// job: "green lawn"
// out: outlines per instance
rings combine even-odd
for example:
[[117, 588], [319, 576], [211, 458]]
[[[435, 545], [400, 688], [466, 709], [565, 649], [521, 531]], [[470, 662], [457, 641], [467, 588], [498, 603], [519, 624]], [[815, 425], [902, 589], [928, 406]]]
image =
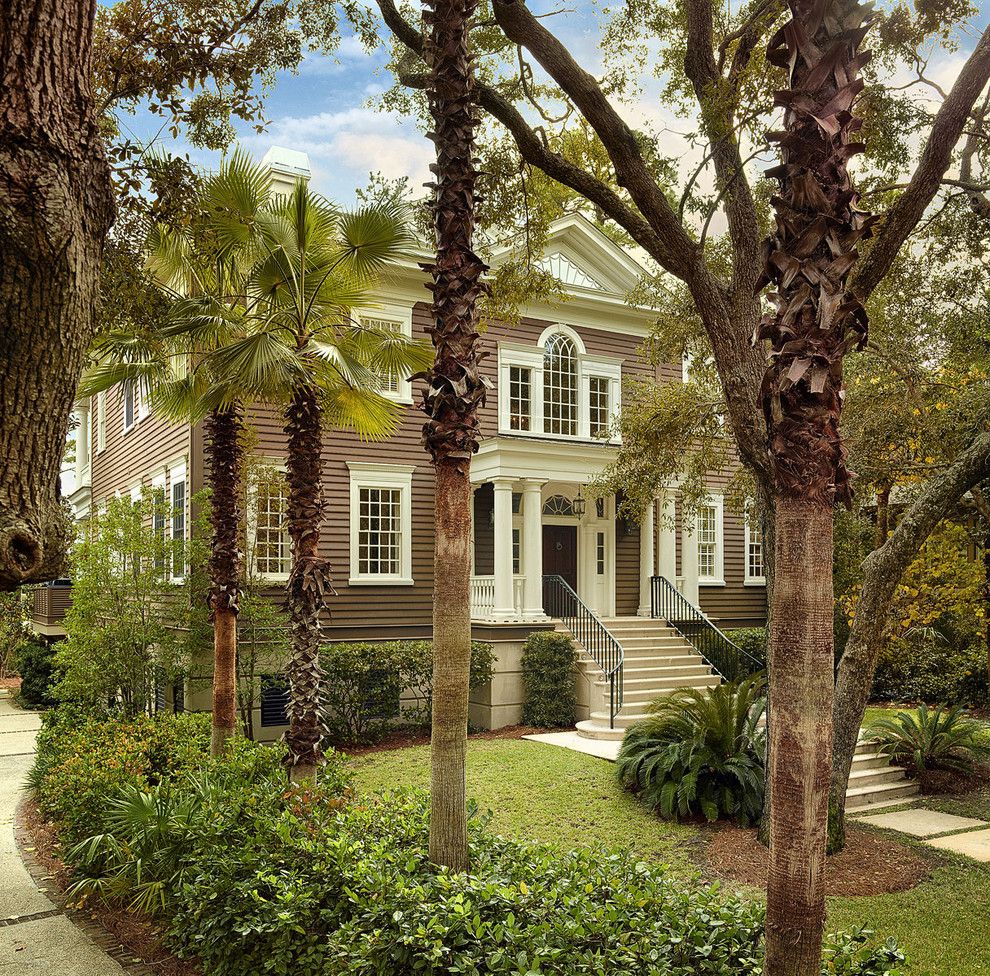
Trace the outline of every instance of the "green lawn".
[[[469, 750], [468, 792], [482, 807], [492, 811], [495, 828], [508, 836], [554, 843], [566, 847], [603, 843], [628, 845], [651, 861], [666, 863], [679, 874], [690, 874], [699, 867], [706, 837], [705, 830], [659, 821], [615, 785], [612, 764], [548, 745], [518, 740], [473, 740]], [[990, 976], [990, 868], [959, 858], [946, 857], [925, 848], [939, 866], [928, 880], [909, 892], [868, 898], [832, 899], [829, 908], [829, 929], [865, 926], [897, 939], [910, 957], [912, 976]], [[429, 785], [429, 756], [427, 746], [370, 754], [353, 760], [358, 790], [369, 792], [400, 785]]]

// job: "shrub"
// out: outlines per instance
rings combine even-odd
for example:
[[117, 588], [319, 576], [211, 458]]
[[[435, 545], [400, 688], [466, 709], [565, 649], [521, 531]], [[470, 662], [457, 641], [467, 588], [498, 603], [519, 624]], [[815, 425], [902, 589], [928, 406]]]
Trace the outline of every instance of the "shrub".
[[576, 654], [573, 642], [566, 634], [550, 631], [538, 631], [530, 634], [525, 643], [522, 658], [522, 672], [525, 695], [522, 717], [524, 724], [539, 727], [564, 727], [573, 725], [575, 717], [575, 670]]
[[[378, 740], [393, 722], [400, 718], [411, 724], [430, 724], [432, 704], [432, 641], [421, 640], [370, 643], [346, 642], [329, 644], [321, 646], [321, 663], [326, 673], [325, 696], [328, 732], [332, 740], [341, 744], [366, 743]], [[494, 657], [490, 644], [474, 642], [472, 646], [470, 688], [475, 688], [492, 679]]]
[[623, 785], [637, 792], [644, 803], [666, 818], [680, 818], [702, 814], [710, 821], [729, 816], [745, 826], [759, 818], [763, 807], [765, 734], [758, 724], [766, 708], [763, 679], [757, 677], [704, 690], [684, 689], [656, 700], [650, 718], [630, 728], [622, 742], [615, 772]]
[[209, 757], [210, 717], [204, 714], [140, 716], [127, 720], [98, 720], [87, 716], [77, 708], [63, 706], [47, 712], [37, 742], [37, 753], [32, 779], [42, 811], [59, 825], [63, 838], [72, 843], [102, 831], [104, 808], [108, 797], [116, 796], [126, 786], [145, 788], [173, 779], [184, 772], [199, 768]]
[[24, 705], [30, 708], [40, 708], [52, 706], [53, 702], [50, 691], [54, 672], [55, 646], [37, 638], [21, 642], [16, 651], [16, 666], [21, 679], [19, 698]]
[[726, 636], [742, 650], [760, 662], [766, 662], [768, 658], [768, 633], [766, 627], [753, 627], [749, 628], [742, 628], [726, 631]]
[[892, 719], [878, 719], [867, 727], [866, 736], [876, 742], [880, 751], [916, 775], [937, 769], [965, 775], [972, 774], [976, 761], [990, 758], [990, 745], [986, 740], [986, 725], [965, 717], [960, 707], [948, 708], [939, 707], [931, 710], [923, 703], [916, 714], [902, 710]]
[[900, 639], [891, 641], [883, 651], [876, 670], [872, 692], [873, 700], [958, 705], [985, 705], [988, 699], [986, 648], [974, 643], [961, 643], [954, 632], [945, 633], [934, 628], [916, 628]]

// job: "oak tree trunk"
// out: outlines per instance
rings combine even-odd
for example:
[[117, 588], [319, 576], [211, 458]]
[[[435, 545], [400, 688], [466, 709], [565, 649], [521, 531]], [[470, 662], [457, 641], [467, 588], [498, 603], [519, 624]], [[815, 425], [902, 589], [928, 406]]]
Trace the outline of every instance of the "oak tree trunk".
[[92, 334], [103, 241], [114, 219], [114, 206], [109, 169], [100, 140], [91, 91], [91, 51], [95, 0], [5, 0], [0, 9], [0, 349], [0, 589], [10, 590], [25, 582], [44, 580], [62, 574], [71, 524], [59, 496], [59, 476], [77, 383]]
[[288, 674], [289, 692], [287, 710], [290, 725], [286, 735], [290, 779], [297, 782], [315, 779], [322, 760], [322, 708], [321, 693], [323, 673], [320, 666], [321, 618], [330, 588], [330, 562], [319, 554], [319, 546], [325, 505], [322, 484], [322, 411], [315, 388], [301, 387], [295, 391], [285, 413], [285, 431], [288, 436], [286, 464], [289, 493], [287, 509], [288, 527], [292, 548], [291, 570], [287, 586], [287, 605], [290, 615], [292, 636]]
[[432, 274], [434, 363], [426, 375], [423, 409], [429, 416], [422, 437], [435, 465], [434, 677], [431, 744], [432, 782], [429, 848], [431, 861], [457, 871], [466, 871], [469, 862], [465, 784], [471, 636], [469, 595], [471, 518], [470, 461], [478, 446], [478, 409], [485, 403], [486, 383], [479, 372], [478, 301], [484, 291], [482, 280], [486, 267], [472, 249], [477, 196], [473, 149], [476, 121], [473, 106], [474, 80], [468, 44], [469, 25], [476, 0], [426, 0], [423, 19], [428, 29], [424, 55], [431, 70], [427, 94], [434, 127], [436, 154], [433, 212], [437, 242], [436, 263], [427, 269]]
[[209, 604], [214, 630], [213, 686], [211, 754], [217, 757], [229, 749], [237, 724], [237, 617], [239, 609], [242, 554], [240, 544], [242, 525], [240, 502], [243, 472], [243, 424], [240, 407], [213, 410], [205, 422], [208, 485], [211, 489], [211, 521], [212, 535], [209, 562], [210, 585]]
[[963, 497], [990, 474], [990, 433], [978, 434], [950, 466], [931, 480], [902, 515], [883, 545], [869, 554], [862, 564], [863, 579], [860, 594], [846, 647], [837, 672], [834, 711], [834, 746], [830, 809], [829, 851], [841, 850], [845, 842], [845, 800], [855, 751], [885, 634], [893, 597], [901, 578], [937, 525], [951, 514]]

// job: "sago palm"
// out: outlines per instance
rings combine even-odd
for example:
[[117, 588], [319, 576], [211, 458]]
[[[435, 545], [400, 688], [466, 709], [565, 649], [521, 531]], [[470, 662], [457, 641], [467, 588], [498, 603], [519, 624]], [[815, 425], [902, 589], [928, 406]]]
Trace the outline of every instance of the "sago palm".
[[[288, 529], [293, 549], [286, 597], [292, 622], [287, 737], [291, 778], [313, 778], [321, 761], [320, 665], [321, 616], [331, 589], [330, 566], [319, 547], [325, 504], [322, 486], [323, 428], [349, 426], [364, 438], [381, 439], [391, 434], [398, 425], [398, 407], [380, 393], [384, 376], [409, 376], [429, 365], [428, 347], [395, 332], [364, 325], [353, 310], [372, 305], [372, 294], [386, 266], [411, 242], [403, 210], [389, 204], [370, 204], [350, 213], [339, 210], [300, 182], [291, 194], [275, 198], [258, 212], [251, 227], [243, 229], [245, 250], [255, 258], [236, 319], [237, 331], [203, 359], [210, 372], [247, 398], [282, 406], [287, 439]], [[204, 294], [186, 300], [185, 332], [197, 345], [225, 333], [232, 304]]]

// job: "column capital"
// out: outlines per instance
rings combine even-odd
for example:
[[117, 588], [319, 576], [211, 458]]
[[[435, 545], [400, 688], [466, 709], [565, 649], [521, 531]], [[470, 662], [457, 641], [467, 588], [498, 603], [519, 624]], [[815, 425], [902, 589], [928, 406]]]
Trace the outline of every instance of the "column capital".
[[496, 476], [491, 479], [491, 482], [496, 489], [500, 488], [504, 490], [506, 488], [511, 489], [518, 479], [508, 476]]
[[548, 483], [548, 479], [532, 478], [521, 479], [524, 492], [540, 491], [542, 487]]

